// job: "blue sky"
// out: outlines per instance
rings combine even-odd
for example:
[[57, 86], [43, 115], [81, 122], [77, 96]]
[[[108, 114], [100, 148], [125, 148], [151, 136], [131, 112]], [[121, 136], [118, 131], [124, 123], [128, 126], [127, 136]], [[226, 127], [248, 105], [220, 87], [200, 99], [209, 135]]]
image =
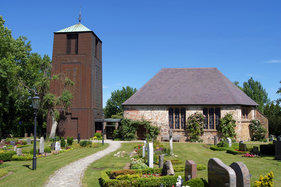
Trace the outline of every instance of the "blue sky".
[[88, 1], [84, 0], [76, 1], [72, 0], [26, 1], [1, 1], [0, 13], [6, 21], [6, 26], [11, 29], [14, 37], [25, 36], [31, 41], [33, 52], [37, 52], [42, 55], [47, 54], [51, 57], [53, 44], [53, 32], [77, 24], [80, 6], [82, 10], [82, 24], [95, 32], [103, 42], [103, 92], [104, 106], [112, 91], [127, 85], [138, 89], [163, 68], [215, 67], [232, 81], [238, 81], [242, 83], [252, 77], [256, 80], [260, 81], [268, 93], [271, 100], [276, 100], [279, 96], [275, 93], [280, 86], [281, 76], [281, 1], [275, 0], [270, 1], [238, 0], [232, 1], [174, 0], [146, 0], [140, 1], [126, 0], [104, 0], [100, 1], [94, 0]]

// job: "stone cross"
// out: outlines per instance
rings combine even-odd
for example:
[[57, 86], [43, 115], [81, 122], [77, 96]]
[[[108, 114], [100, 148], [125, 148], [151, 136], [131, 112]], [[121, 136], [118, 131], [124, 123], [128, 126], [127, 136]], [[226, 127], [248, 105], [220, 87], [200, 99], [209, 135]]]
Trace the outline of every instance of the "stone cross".
[[275, 159], [277, 160], [281, 160], [281, 141], [275, 141]]
[[218, 136], [214, 136], [214, 145], [217, 145], [218, 143]]
[[217, 187], [221, 186], [236, 187], [236, 175], [234, 170], [230, 167], [224, 164], [220, 159], [216, 158], [211, 158], [208, 163], [208, 181], [209, 187]]
[[154, 156], [153, 143], [149, 143], [148, 146], [148, 166], [151, 168], [153, 168], [153, 158]]
[[160, 154], [162, 155], [159, 155], [159, 168], [163, 168], [164, 162], [164, 154]]
[[22, 149], [21, 148], [17, 148], [16, 150], [16, 154], [19, 156], [23, 155], [22, 154]]
[[169, 135], [170, 149], [170, 155], [173, 155], [173, 132], [171, 128], [169, 131]]
[[61, 148], [60, 143], [61, 142], [56, 142], [55, 145], [55, 149], [56, 151], [60, 151]]
[[44, 137], [41, 137], [40, 140], [40, 144], [39, 153], [42, 154], [44, 153]]
[[197, 177], [197, 166], [193, 160], [186, 160], [185, 167], [185, 181], [188, 181], [189, 180]]
[[174, 171], [173, 166], [170, 160], [168, 160], [164, 163], [162, 171], [162, 176], [169, 175], [174, 175], [175, 174]]
[[240, 141], [239, 144], [239, 151], [247, 151], [247, 147], [245, 143], [242, 142], [244, 141]]
[[232, 145], [232, 140], [229, 138], [227, 138], [227, 142], [229, 145], [230, 148]]
[[250, 187], [250, 176], [249, 171], [246, 165], [242, 162], [235, 162], [231, 164], [230, 167], [235, 171], [236, 175], [236, 185], [239, 187]]
[[31, 139], [29, 137], [27, 140], [27, 144], [31, 144]]

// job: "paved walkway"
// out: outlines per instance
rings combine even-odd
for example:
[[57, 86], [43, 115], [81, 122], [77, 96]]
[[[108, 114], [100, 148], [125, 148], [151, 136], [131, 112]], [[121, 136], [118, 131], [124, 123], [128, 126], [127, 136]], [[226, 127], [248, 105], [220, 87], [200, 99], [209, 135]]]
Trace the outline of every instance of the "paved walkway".
[[104, 150], [98, 152], [86, 157], [71, 163], [68, 165], [58, 170], [52, 175], [49, 178], [49, 180], [45, 186], [46, 187], [78, 187], [82, 186], [82, 179], [85, 171], [88, 166], [95, 161], [110, 153], [115, 151], [121, 147], [121, 141], [115, 141], [105, 140], [105, 143], [110, 143], [109, 147]]

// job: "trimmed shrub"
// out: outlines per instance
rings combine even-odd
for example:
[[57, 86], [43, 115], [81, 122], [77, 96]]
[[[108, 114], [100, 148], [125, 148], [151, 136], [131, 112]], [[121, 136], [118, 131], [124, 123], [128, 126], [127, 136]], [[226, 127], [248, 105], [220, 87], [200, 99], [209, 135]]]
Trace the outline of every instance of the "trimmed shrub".
[[94, 138], [95, 136], [98, 140], [102, 140], [102, 134], [98, 132], [94, 134]]
[[80, 141], [80, 145], [81, 147], [85, 147], [92, 144], [92, 142], [91, 141], [83, 140], [84, 141]]
[[192, 142], [201, 141], [200, 137], [203, 133], [204, 119], [204, 115], [200, 113], [195, 113], [188, 117], [187, 122], [186, 130], [189, 137], [189, 140]]
[[13, 155], [12, 158], [13, 161], [23, 161], [32, 160], [33, 159], [33, 155], [31, 154], [27, 154], [25, 155], [20, 156], [16, 155]]
[[238, 151], [230, 149], [226, 149], [228, 150], [226, 152], [230, 154], [236, 155], [239, 154], [243, 154]]
[[65, 147], [66, 145], [66, 143], [64, 137], [62, 137], [61, 140], [61, 147]]
[[228, 149], [225, 147], [219, 147], [212, 145], [214, 146], [210, 146], [210, 149], [214, 151], [224, 151]]
[[197, 178], [193, 179], [183, 182], [183, 185], [187, 185], [191, 187], [207, 187], [208, 185], [207, 181], [202, 178]]
[[263, 141], [265, 138], [266, 134], [266, 130], [261, 124], [259, 120], [252, 120], [250, 125], [249, 125], [252, 135], [252, 140], [255, 141]]
[[227, 114], [222, 118], [220, 120], [220, 126], [219, 124], [218, 133], [219, 131], [222, 135], [222, 138], [225, 139], [228, 137], [230, 138], [234, 138], [236, 136], [235, 129], [236, 125], [236, 121], [233, 118], [232, 114]]
[[51, 153], [51, 148], [49, 147], [45, 147], [44, 150], [45, 153]]
[[206, 170], [207, 167], [206, 166], [202, 164], [198, 164], [197, 167], [198, 172], [199, 171], [204, 170]]
[[14, 151], [1, 151], [0, 154], [0, 160], [7, 161], [9, 161], [13, 158], [11, 157], [17, 153]]
[[71, 146], [73, 143], [73, 137], [67, 137], [67, 145]]

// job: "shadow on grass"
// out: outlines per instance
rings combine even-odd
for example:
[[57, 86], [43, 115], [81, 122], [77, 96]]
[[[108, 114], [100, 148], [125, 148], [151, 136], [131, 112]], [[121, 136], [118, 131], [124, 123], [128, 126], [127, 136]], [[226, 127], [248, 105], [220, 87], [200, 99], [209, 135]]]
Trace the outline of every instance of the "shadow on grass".
[[33, 169], [30, 167], [31, 165], [21, 165], [23, 166], [31, 170]]

